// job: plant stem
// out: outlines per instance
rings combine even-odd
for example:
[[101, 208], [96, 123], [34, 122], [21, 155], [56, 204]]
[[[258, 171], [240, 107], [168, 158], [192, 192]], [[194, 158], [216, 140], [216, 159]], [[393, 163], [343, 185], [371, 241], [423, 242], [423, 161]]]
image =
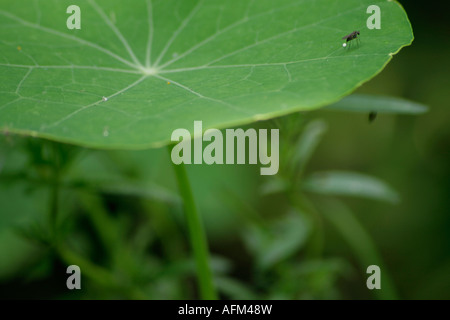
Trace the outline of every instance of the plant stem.
[[317, 258], [322, 256], [323, 254], [325, 243], [325, 236], [323, 219], [311, 201], [304, 195], [299, 193], [300, 198], [299, 202], [301, 206], [310, 216], [314, 225], [314, 230], [312, 235], [311, 242], [308, 253], [313, 257]]
[[286, 194], [291, 205], [299, 211], [303, 215], [312, 223], [312, 232], [310, 236], [309, 242], [307, 246], [306, 251], [307, 256], [311, 258], [316, 259], [321, 257], [323, 253], [325, 240], [324, 239], [324, 229], [323, 222], [321, 217], [310, 201], [294, 186], [291, 186]]
[[[183, 200], [189, 233], [190, 242], [194, 255], [196, 264], [198, 284], [201, 298], [205, 300], [212, 300], [217, 299], [217, 295], [213, 280], [211, 268], [207, 241], [205, 233], [199, 213], [196, 207], [192, 191], [190, 186], [186, 169], [183, 163], [179, 165], [173, 165], [180, 193]], [[170, 157], [172, 148], [169, 146], [169, 155]]]

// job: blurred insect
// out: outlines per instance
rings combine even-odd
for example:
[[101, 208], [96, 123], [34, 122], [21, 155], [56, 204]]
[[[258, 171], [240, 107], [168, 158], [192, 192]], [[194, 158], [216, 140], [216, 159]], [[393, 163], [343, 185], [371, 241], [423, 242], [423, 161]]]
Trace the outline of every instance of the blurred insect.
[[347, 40], [345, 41], [347, 42], [343, 43], [343, 47], [347, 47], [347, 43], [352, 40], [357, 39], [360, 34], [360, 32], [359, 31], [355, 31], [347, 35], [342, 38], [343, 40]]
[[373, 111], [369, 113], [369, 117], [368, 118], [370, 123], [371, 123], [375, 120], [377, 116], [377, 112]]

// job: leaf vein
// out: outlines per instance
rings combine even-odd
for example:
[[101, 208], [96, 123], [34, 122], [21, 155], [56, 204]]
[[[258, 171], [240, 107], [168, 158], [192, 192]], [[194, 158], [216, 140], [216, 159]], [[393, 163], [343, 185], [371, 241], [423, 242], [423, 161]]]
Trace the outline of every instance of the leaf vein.
[[103, 10], [99, 7], [95, 1], [96, 0], [88, 0], [91, 5], [97, 12], [101, 17], [106, 24], [114, 33], [121, 42], [127, 51], [134, 62], [137, 66], [142, 66], [141, 64], [134, 53], [131, 47], [125, 38], [120, 31], [112, 22], [107, 16]]
[[176, 39], [178, 36], [188, 24], [195, 15], [199, 10], [204, 1], [205, 0], [199, 0], [197, 4], [191, 11], [188, 16], [184, 19], [178, 28], [173, 34], [172, 36], [167, 43], [158, 57], [155, 63], [156, 67], [165, 55], [167, 51]]
[[110, 56], [118, 61], [123, 63], [135, 69], [136, 69], [136, 65], [129, 61], [112, 52], [111, 51], [91, 42], [75, 36], [66, 34], [62, 32], [49, 28], [38, 25], [22, 19], [14, 15], [0, 9], [0, 14], [25, 26], [31, 28], [38, 30], [73, 41], [75, 41], [79, 43], [93, 48], [97, 50]]
[[[77, 114], [89, 108], [97, 105], [103, 102], [103, 98], [93, 103], [86, 105], [55, 122], [49, 125], [43, 127], [46, 129], [57, 126], [66, 121]], [[145, 75], [126, 87], [122, 89], [107, 97], [105, 97], [109, 100], [114, 97], [127, 91], [134, 87], [143, 81], [149, 76]]]
[[148, 20], [149, 28], [148, 35], [148, 39], [146, 53], [146, 66], [148, 69], [151, 65], [151, 57], [153, 41], [154, 32], [153, 15], [153, 11], [152, 0], [147, 0]]

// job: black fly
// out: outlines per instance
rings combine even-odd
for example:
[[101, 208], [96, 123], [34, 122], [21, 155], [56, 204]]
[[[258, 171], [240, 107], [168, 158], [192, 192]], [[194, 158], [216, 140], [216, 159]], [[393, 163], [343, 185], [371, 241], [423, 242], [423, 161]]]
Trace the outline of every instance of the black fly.
[[371, 123], [375, 120], [377, 116], [377, 112], [373, 111], [369, 113], [369, 122]]
[[359, 31], [355, 31], [347, 35], [342, 38], [343, 40], [347, 40], [345, 41], [347, 42], [343, 43], [343, 47], [346, 47], [348, 42], [352, 40], [357, 39], [360, 34], [360, 32]]

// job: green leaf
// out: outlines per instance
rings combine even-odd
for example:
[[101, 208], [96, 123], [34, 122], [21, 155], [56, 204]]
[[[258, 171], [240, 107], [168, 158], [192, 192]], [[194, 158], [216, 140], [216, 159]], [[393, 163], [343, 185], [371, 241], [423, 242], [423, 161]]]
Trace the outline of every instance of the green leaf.
[[223, 277], [215, 277], [215, 281], [221, 293], [222, 293], [234, 300], [258, 300], [258, 295], [250, 290], [252, 289], [247, 288], [246, 284], [240, 282], [240, 281], [233, 279], [229, 277], [221, 276]]
[[334, 258], [332, 259], [326, 259], [314, 260], [306, 259], [303, 261], [294, 261], [289, 267], [284, 269], [280, 280], [271, 288], [272, 294], [268, 299], [286, 297], [286, 299], [292, 299], [293, 296], [296, 299], [339, 299], [339, 295], [337, 291], [337, 284], [338, 279], [349, 274], [351, 270], [349, 264], [339, 259]]
[[398, 299], [396, 289], [389, 275], [388, 270], [384, 267], [382, 259], [375, 244], [370, 235], [355, 217], [351, 210], [340, 201], [331, 199], [328, 199], [318, 204], [325, 216], [334, 226], [348, 244], [354, 253], [360, 265], [361, 271], [366, 276], [367, 267], [371, 265], [378, 265], [382, 270], [381, 284], [382, 290], [374, 290], [374, 294], [380, 299]]
[[5, 258], [0, 260], [0, 280], [6, 280], [15, 276], [19, 276], [30, 262], [30, 257], [35, 260], [36, 252], [36, 246], [24, 239], [12, 229], [0, 230], [0, 254]]
[[339, 195], [354, 196], [380, 200], [395, 203], [399, 201], [399, 196], [393, 189], [384, 182], [374, 177], [354, 172], [336, 171], [324, 172], [314, 173], [303, 182], [303, 188], [308, 191], [313, 192], [330, 195]]
[[[345, 1], [327, 0], [155, 0], [139, 1], [101, 0], [94, 1], [46, 0], [23, 3], [13, 0], [3, 0], [0, 9], [0, 130], [99, 148], [135, 148], [157, 147], [170, 142], [171, 133], [177, 128], [186, 128], [192, 131], [193, 120], [202, 120], [204, 129], [234, 126], [304, 110], [314, 109], [337, 101], [380, 72], [396, 52], [413, 41], [412, 30], [405, 12], [396, 1], [349, 0]], [[68, 30], [66, 8], [76, 2], [81, 6], [81, 30]], [[383, 22], [380, 30], [366, 28], [367, 7], [374, 4], [381, 8]], [[360, 30], [361, 44], [343, 48], [342, 37], [355, 30]]]
[[326, 109], [334, 110], [358, 112], [368, 113], [371, 112], [387, 113], [410, 114], [418, 114], [427, 112], [428, 108], [427, 106], [407, 100], [393, 97], [369, 95], [357, 94], [349, 96], [336, 103], [326, 107]]
[[260, 190], [261, 194], [264, 195], [269, 195], [284, 192], [289, 189], [290, 185], [288, 181], [285, 179], [281, 178], [278, 176], [274, 176], [266, 182], [261, 185]]
[[[36, 259], [39, 255], [38, 247], [24, 238], [20, 231], [43, 223], [48, 201], [48, 191], [40, 186], [30, 184], [23, 181], [28, 175], [25, 169], [27, 162], [24, 151], [20, 144], [13, 148], [2, 138], [0, 138], [0, 256], [5, 258], [0, 259], [0, 280], [7, 279], [14, 276], [20, 275], [26, 267]], [[18, 180], [13, 178], [18, 176]]]
[[302, 135], [297, 142], [294, 155], [293, 160], [294, 165], [298, 165], [300, 170], [302, 170], [310, 159], [312, 155], [316, 149], [320, 141], [322, 136], [327, 130], [327, 125], [324, 121], [320, 120], [315, 120], [310, 123], [306, 126], [304, 131]]
[[262, 269], [268, 269], [277, 263], [289, 257], [299, 250], [305, 243], [310, 233], [311, 227], [310, 222], [303, 217], [297, 212], [293, 212], [284, 219], [272, 224], [269, 229], [264, 229], [259, 227], [253, 226], [246, 235], [247, 244], [250, 250], [256, 254], [257, 262], [258, 266]]

